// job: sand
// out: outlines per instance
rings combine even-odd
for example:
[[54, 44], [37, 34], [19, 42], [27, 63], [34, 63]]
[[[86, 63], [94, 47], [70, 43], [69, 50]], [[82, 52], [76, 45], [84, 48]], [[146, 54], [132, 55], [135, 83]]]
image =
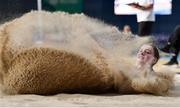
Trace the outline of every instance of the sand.
[[[128, 107], [126, 106], [133, 107], [131, 106], [136, 107], [154, 106], [158, 107], [159, 106], [163, 107], [167, 106], [172, 107], [176, 107], [180, 106], [180, 74], [176, 74], [175, 79], [175, 87], [171, 89], [169, 94], [166, 96], [158, 96], [147, 94], [127, 94], [129, 95], [121, 94], [102, 94], [98, 95], [82, 94], [65, 94], [63, 93], [55, 95], [47, 96], [36, 95], [32, 94], [22, 95], [5, 95], [1, 94], [0, 97], [0, 107], [35, 107], [33, 106], [40, 107]], [[99, 30], [95, 28], [96, 27], [92, 23], [92, 28], [91, 32], [85, 32], [83, 36], [82, 33], [77, 32], [77, 36], [82, 35], [83, 39], [93, 40], [93, 41], [90, 42], [94, 42], [94, 40], [96, 40], [100, 45], [105, 47], [101, 47], [106, 50], [115, 57], [126, 55], [126, 54], [118, 53], [127, 51], [127, 45], [128, 45], [128, 48], [134, 47], [131, 48], [136, 48], [138, 47], [132, 45], [132, 42], [127, 43], [127, 42], [123, 43], [126, 47], [122, 47], [122, 41], [118, 43], [115, 41], [121, 41], [116, 39], [122, 38], [124, 37], [119, 37], [117, 36], [121, 33], [114, 31], [108, 31], [104, 28], [103, 28], [100, 33]], [[81, 43], [80, 44], [76, 44], [74, 45], [79, 47], [80, 46], [86, 45], [86, 50], [83, 46], [82, 48], [83, 50], [87, 51], [87, 48], [92, 45], [92, 43], [86, 43], [89, 41], [82, 43], [84, 41], [78, 40], [79, 41], [72, 40], [76, 42], [73, 43]], [[16, 33], [15, 38], [18, 44], [21, 38], [20, 36], [19, 39], [18, 40], [16, 35], [21, 36], [23, 36], [24, 35], [20, 35], [22, 30], [19, 31], [15, 29]], [[159, 60], [161, 61], [157, 63], [156, 69], [161, 68], [163, 63], [167, 62], [163, 60]], [[180, 68], [171, 67], [167, 67], [173, 70], [175, 72], [180, 72]], [[95, 39], [94, 38], [85, 37], [88, 33], [97, 36]], [[108, 26], [108, 30], [115, 30], [112, 28]], [[112, 33], [111, 32], [115, 33], [116, 35], [112, 34], [112, 36], [108, 34], [108, 33]], [[26, 41], [22, 41], [22, 44], [27, 43]], [[61, 31], [56, 34], [60, 35]], [[47, 27], [48, 31], [49, 29], [49, 24]], [[94, 46], [98, 48], [94, 43], [93, 46]], [[88, 31], [90, 29], [89, 28], [90, 24], [88, 27]], [[112, 44], [113, 42], [117, 44]], [[17, 27], [17, 29], [21, 29], [19, 28]], [[71, 39], [75, 39], [77, 38], [73, 38]], [[131, 43], [130, 45], [129, 45], [127, 44]], [[84, 54], [88, 54], [87, 52]], [[52, 23], [55, 24], [56, 22]], [[100, 25], [104, 26], [103, 24]], [[57, 35], [53, 36], [56, 37]], [[29, 30], [29, 28], [26, 29]], [[54, 30], [53, 27], [52, 30]], [[120, 45], [120, 47], [117, 46]], [[32, 23], [31, 21], [30, 24]], [[105, 36], [103, 35], [106, 34]]]
[[159, 106], [163, 107], [167, 106], [172, 107], [180, 107], [180, 75], [177, 74], [175, 78], [175, 89], [174, 87], [169, 95], [170, 96], [157, 96], [145, 94], [141, 94], [137, 95], [138, 94], [131, 95], [111, 94], [92, 95], [84, 94], [59, 94], [51, 96], [29, 95], [31, 94], [25, 95], [5, 96], [0, 95], [0, 106], [3, 107], [28, 107], [35, 107], [33, 106], [40, 107], [100, 107], [98, 106], [105, 107], [124, 107], [129, 106], [138, 107], [152, 106], [150, 107], [154, 106], [158, 107]]
[[[167, 96], [158, 96], [147, 94], [127, 94], [129, 95], [123, 94], [112, 94], [114, 93], [104, 94], [95, 95], [85, 94], [65, 94], [63, 93], [55, 95], [49, 96], [44, 96], [31, 94], [23, 95], [0, 95], [0, 107], [148, 107], [180, 107], [180, 74], [176, 74], [175, 77], [175, 86], [172, 88]], [[161, 68], [162, 64], [166, 61], [164, 60], [160, 60], [157, 65], [159, 66], [155, 68]], [[168, 67], [175, 71], [174, 72], [177, 70], [180, 72], [178, 68], [174, 67]]]

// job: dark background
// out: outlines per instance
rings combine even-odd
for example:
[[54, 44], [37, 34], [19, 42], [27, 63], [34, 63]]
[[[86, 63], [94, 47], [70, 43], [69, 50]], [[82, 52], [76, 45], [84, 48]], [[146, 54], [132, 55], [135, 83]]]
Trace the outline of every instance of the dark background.
[[[117, 26], [120, 29], [122, 29], [124, 25], [128, 24], [129, 25], [131, 26], [133, 33], [136, 33], [137, 29], [136, 16], [134, 15], [114, 15], [114, 0], [82, 0], [82, 6], [81, 11], [77, 11], [78, 13], [82, 12], [89, 16], [100, 19], [107, 23]], [[37, 8], [37, 0], [0, 0], [0, 23], [5, 23], [3, 22], [8, 21], [20, 16], [23, 14], [32, 10], [36, 10]], [[180, 6], [177, 6], [180, 4], [180, 0], [173, 0], [172, 5], [172, 15], [156, 15], [156, 21], [153, 27], [153, 34], [160, 34], [169, 35], [173, 30], [176, 25], [180, 24]], [[53, 8], [54, 7], [47, 4], [47, 3], [43, 1], [43, 6], [42, 6], [44, 10], [54, 11], [58, 11], [57, 10]], [[67, 5], [67, 8], [71, 8], [69, 7]]]

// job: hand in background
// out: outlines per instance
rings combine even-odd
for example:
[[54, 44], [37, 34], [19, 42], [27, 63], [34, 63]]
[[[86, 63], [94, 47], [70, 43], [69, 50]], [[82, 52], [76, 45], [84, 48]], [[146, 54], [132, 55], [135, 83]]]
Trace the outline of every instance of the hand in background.
[[137, 3], [133, 2], [133, 3], [126, 4], [134, 8], [137, 8], [139, 5], [139, 3]]

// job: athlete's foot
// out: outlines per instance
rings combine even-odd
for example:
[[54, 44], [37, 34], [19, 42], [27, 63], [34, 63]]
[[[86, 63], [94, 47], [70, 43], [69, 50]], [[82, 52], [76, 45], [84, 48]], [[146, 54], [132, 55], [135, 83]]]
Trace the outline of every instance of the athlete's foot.
[[170, 65], [168, 66], [174, 65], [178, 65], [179, 64], [177, 60], [170, 60], [170, 61], [164, 64], [165, 65]]
[[170, 53], [170, 47], [171, 47], [168, 43], [167, 45], [160, 49], [162, 51], [168, 53]]

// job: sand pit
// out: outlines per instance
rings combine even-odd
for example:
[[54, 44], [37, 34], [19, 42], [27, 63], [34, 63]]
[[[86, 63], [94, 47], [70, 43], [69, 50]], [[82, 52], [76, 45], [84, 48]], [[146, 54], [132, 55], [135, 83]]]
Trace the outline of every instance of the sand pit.
[[[175, 88], [170, 89], [169, 93], [164, 96], [147, 95], [147, 94], [132, 95], [128, 94], [124, 95], [120, 93], [118, 94], [105, 94], [97, 95], [79, 94], [64, 94], [63, 92], [73, 91], [76, 93], [81, 89], [81, 93], [87, 93], [91, 91], [102, 91], [103, 92], [114, 86], [114, 76], [118, 75], [117, 72], [124, 71], [130, 75], [131, 67], [128, 65], [133, 64], [133, 58], [141, 44], [146, 43], [149, 39], [136, 37], [133, 35], [125, 35], [116, 29], [118, 28], [105, 24], [98, 20], [87, 17], [81, 14], [77, 14], [71, 15], [66, 13], [32, 12], [18, 18], [1, 26], [1, 32], [0, 55], [2, 59], [0, 67], [2, 71], [2, 76], [9, 76], [7, 77], [3, 77], [3, 83], [11, 93], [9, 94], [18, 94], [16, 95], [0, 95], [0, 106], [97, 106], [143, 106], [170, 106], [179, 105], [179, 89], [180, 84], [178, 75], [175, 76]], [[60, 94], [50, 96], [30, 95], [30, 93], [37, 94], [49, 94], [58, 93], [61, 92]], [[126, 81], [119, 79], [122, 84], [126, 83]], [[22, 93], [27, 93], [27, 95], [19, 95]], [[159, 65], [156, 69], [161, 69]], [[42, 23], [39, 23], [39, 17]], [[20, 80], [24, 83], [19, 83]], [[149, 93], [146, 90], [145, 93]]]
[[7, 96], [0, 96], [0, 106], [2, 107], [6, 106], [7, 107], [28, 107], [26, 106], [33, 107], [81, 107], [128, 107], [126, 106], [133, 107], [147, 107], [145, 106], [152, 107], [180, 107], [180, 75], [176, 75], [175, 80], [175, 87], [168, 96], [157, 96], [144, 94], [136, 95], [130, 95], [110, 94], [95, 95], [81, 94], [59, 94], [52, 96], [29, 95], [25, 95]]

